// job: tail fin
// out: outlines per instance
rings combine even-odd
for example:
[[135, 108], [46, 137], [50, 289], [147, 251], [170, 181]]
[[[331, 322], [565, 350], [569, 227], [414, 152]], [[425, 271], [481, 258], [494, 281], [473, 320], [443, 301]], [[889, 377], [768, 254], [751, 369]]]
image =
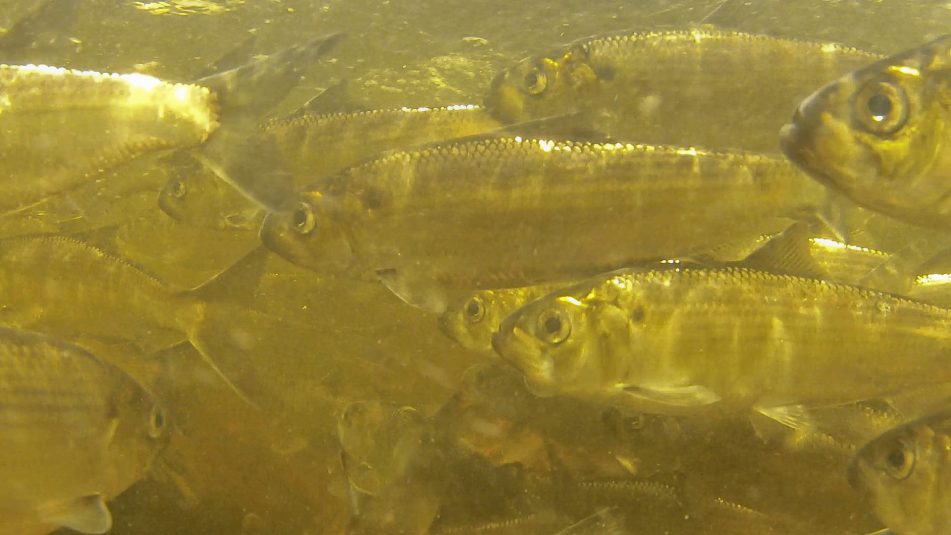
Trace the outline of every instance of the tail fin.
[[299, 81], [302, 70], [328, 52], [343, 38], [344, 34], [336, 33], [290, 48], [266, 58], [211, 76], [200, 79], [195, 83], [208, 87], [216, 92], [221, 109], [220, 128], [215, 131], [196, 157], [220, 178], [234, 187], [246, 197], [270, 210], [279, 209], [291, 198], [294, 190], [291, 174], [286, 170], [273, 139], [261, 132], [258, 123], [260, 116], [283, 100]]
[[336, 33], [328, 36], [319, 37], [301, 45], [294, 46], [265, 58], [233, 69], [197, 80], [195, 83], [209, 88], [215, 91], [224, 116], [239, 110], [244, 113], [261, 114], [279, 103], [297, 84], [304, 69], [316, 60], [332, 50], [344, 37], [344, 33]]

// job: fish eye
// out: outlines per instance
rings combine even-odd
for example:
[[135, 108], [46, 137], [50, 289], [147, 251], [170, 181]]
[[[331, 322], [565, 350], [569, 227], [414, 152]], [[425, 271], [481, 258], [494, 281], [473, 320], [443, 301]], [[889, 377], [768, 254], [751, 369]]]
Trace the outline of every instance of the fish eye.
[[907, 119], [907, 112], [908, 104], [906, 95], [902, 88], [896, 84], [889, 82], [878, 81], [867, 84], [858, 92], [855, 104], [855, 112], [861, 127], [870, 132], [879, 135], [889, 135], [903, 127]]
[[161, 436], [167, 424], [167, 420], [163, 409], [156, 404], [152, 409], [149, 416], [149, 435], [153, 438], [157, 438]]
[[555, 308], [544, 310], [538, 317], [536, 330], [538, 337], [549, 343], [557, 345], [565, 341], [569, 336], [571, 332], [571, 324], [569, 319], [562, 310]]
[[544, 92], [547, 88], [548, 78], [547, 74], [540, 67], [535, 67], [524, 77], [523, 81], [525, 89], [530, 95], [538, 95]]
[[309, 205], [305, 203], [301, 203], [293, 212], [291, 216], [291, 222], [294, 229], [301, 234], [306, 235], [313, 231], [316, 225], [315, 217]]
[[464, 308], [464, 314], [467, 321], [474, 324], [479, 322], [485, 317], [485, 305], [479, 297], [472, 297], [466, 304]]
[[185, 197], [187, 193], [187, 186], [185, 182], [181, 180], [176, 179], [169, 182], [167, 189], [168, 193], [174, 198], [181, 199]]
[[911, 473], [915, 464], [915, 452], [912, 445], [903, 440], [899, 440], [888, 450], [884, 456], [884, 468], [886, 473], [895, 480], [902, 480], [908, 477]]

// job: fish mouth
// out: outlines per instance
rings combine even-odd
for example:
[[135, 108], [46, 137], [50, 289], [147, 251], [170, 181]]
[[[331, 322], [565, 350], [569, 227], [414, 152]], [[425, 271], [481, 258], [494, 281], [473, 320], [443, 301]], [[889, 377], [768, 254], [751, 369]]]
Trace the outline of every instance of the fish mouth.
[[500, 357], [516, 367], [534, 382], [544, 383], [550, 381], [551, 375], [551, 368], [550, 359], [546, 358], [541, 349], [536, 338], [516, 324], [508, 326], [504, 325], [492, 335], [492, 347]]

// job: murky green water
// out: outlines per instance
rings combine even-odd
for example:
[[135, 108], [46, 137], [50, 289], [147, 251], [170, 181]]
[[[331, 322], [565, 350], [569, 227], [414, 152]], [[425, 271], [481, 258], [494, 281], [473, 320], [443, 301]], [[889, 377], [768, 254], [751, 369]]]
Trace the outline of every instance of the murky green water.
[[[869, 533], [883, 527], [845, 478], [852, 445], [830, 444], [786, 431], [776, 435], [741, 418], [672, 424], [668, 417], [624, 414], [614, 406], [568, 397], [537, 397], [526, 388], [519, 372], [494, 355], [464, 348], [441, 333], [436, 314], [406, 305], [380, 282], [297, 266], [271, 252], [259, 281], [252, 287], [225, 286], [214, 295], [232, 305], [228, 313], [201, 317], [210, 343], [241, 349], [217, 363], [255, 405], [244, 402], [207, 365], [189, 338], [161, 348], [140, 341], [62, 336], [108, 359], [150, 387], [167, 411], [173, 434], [142, 480], [109, 502], [115, 534], [282, 533], [556, 533], [600, 511], [605, 515], [568, 533]], [[151, 2], [87, 0], [79, 7], [69, 46], [30, 52], [31, 62], [102, 72], [141, 73], [174, 82], [189, 82], [247, 38], [255, 35], [254, 54], [264, 56], [319, 36], [342, 32], [346, 39], [305, 71], [298, 85], [267, 117], [288, 115], [323, 89], [346, 83], [345, 111], [483, 103], [495, 75], [526, 57], [546, 54], [576, 40], [603, 34], [710, 27], [805, 40], [831, 41], [886, 55], [923, 43], [951, 28], [951, 3], [935, 1], [861, 0], [755, 0], [515, 2], [496, 0], [330, 0], [210, 0]], [[138, 266], [177, 289], [194, 288], [226, 270], [262, 243], [255, 231], [202, 228], [172, 219], [157, 206], [165, 182], [187, 169], [155, 153], [106, 171], [101, 178], [123, 187], [79, 189], [60, 194], [38, 209], [0, 219], [3, 237], [40, 233], [70, 234]], [[0, 14], [0, 26], [10, 28], [34, 8], [34, 2], [8, 0]], [[900, 226], [880, 242], [894, 244], [919, 235]], [[104, 284], [130, 296], [139, 290], [112, 278]], [[77, 307], [77, 315], [110, 317], [102, 309]], [[483, 242], [506, 248], [506, 236], [489, 236]], [[716, 127], [697, 117], [697, 131], [716, 132]], [[743, 98], [715, 103], [743, 110]], [[734, 147], [730, 131], [723, 130], [722, 147]], [[719, 81], [748, 89], [748, 79]], [[83, 276], [100, 280], [105, 274], [94, 268]], [[773, 91], [767, 80], [757, 90]]]

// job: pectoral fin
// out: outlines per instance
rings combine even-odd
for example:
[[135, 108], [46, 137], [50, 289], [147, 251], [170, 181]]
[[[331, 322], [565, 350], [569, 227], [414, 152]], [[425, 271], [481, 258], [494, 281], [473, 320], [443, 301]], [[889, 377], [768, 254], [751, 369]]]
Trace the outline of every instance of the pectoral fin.
[[396, 269], [383, 269], [376, 272], [379, 279], [389, 290], [407, 304], [426, 311], [440, 314], [446, 310], [448, 298], [444, 290], [436, 282], [429, 278], [411, 275]]
[[677, 386], [658, 386], [626, 385], [622, 387], [625, 394], [639, 399], [645, 402], [676, 407], [701, 407], [711, 405], [717, 402], [721, 399], [716, 393], [706, 387], [699, 385]]
[[769, 407], [757, 407], [755, 411], [793, 430], [808, 430], [816, 427], [813, 417], [809, 410], [804, 405], [787, 405], [789, 406]]
[[82, 497], [51, 510], [44, 512], [43, 520], [49, 524], [64, 527], [85, 534], [102, 534], [108, 532], [112, 526], [112, 517], [105, 503], [100, 495], [91, 495]]

